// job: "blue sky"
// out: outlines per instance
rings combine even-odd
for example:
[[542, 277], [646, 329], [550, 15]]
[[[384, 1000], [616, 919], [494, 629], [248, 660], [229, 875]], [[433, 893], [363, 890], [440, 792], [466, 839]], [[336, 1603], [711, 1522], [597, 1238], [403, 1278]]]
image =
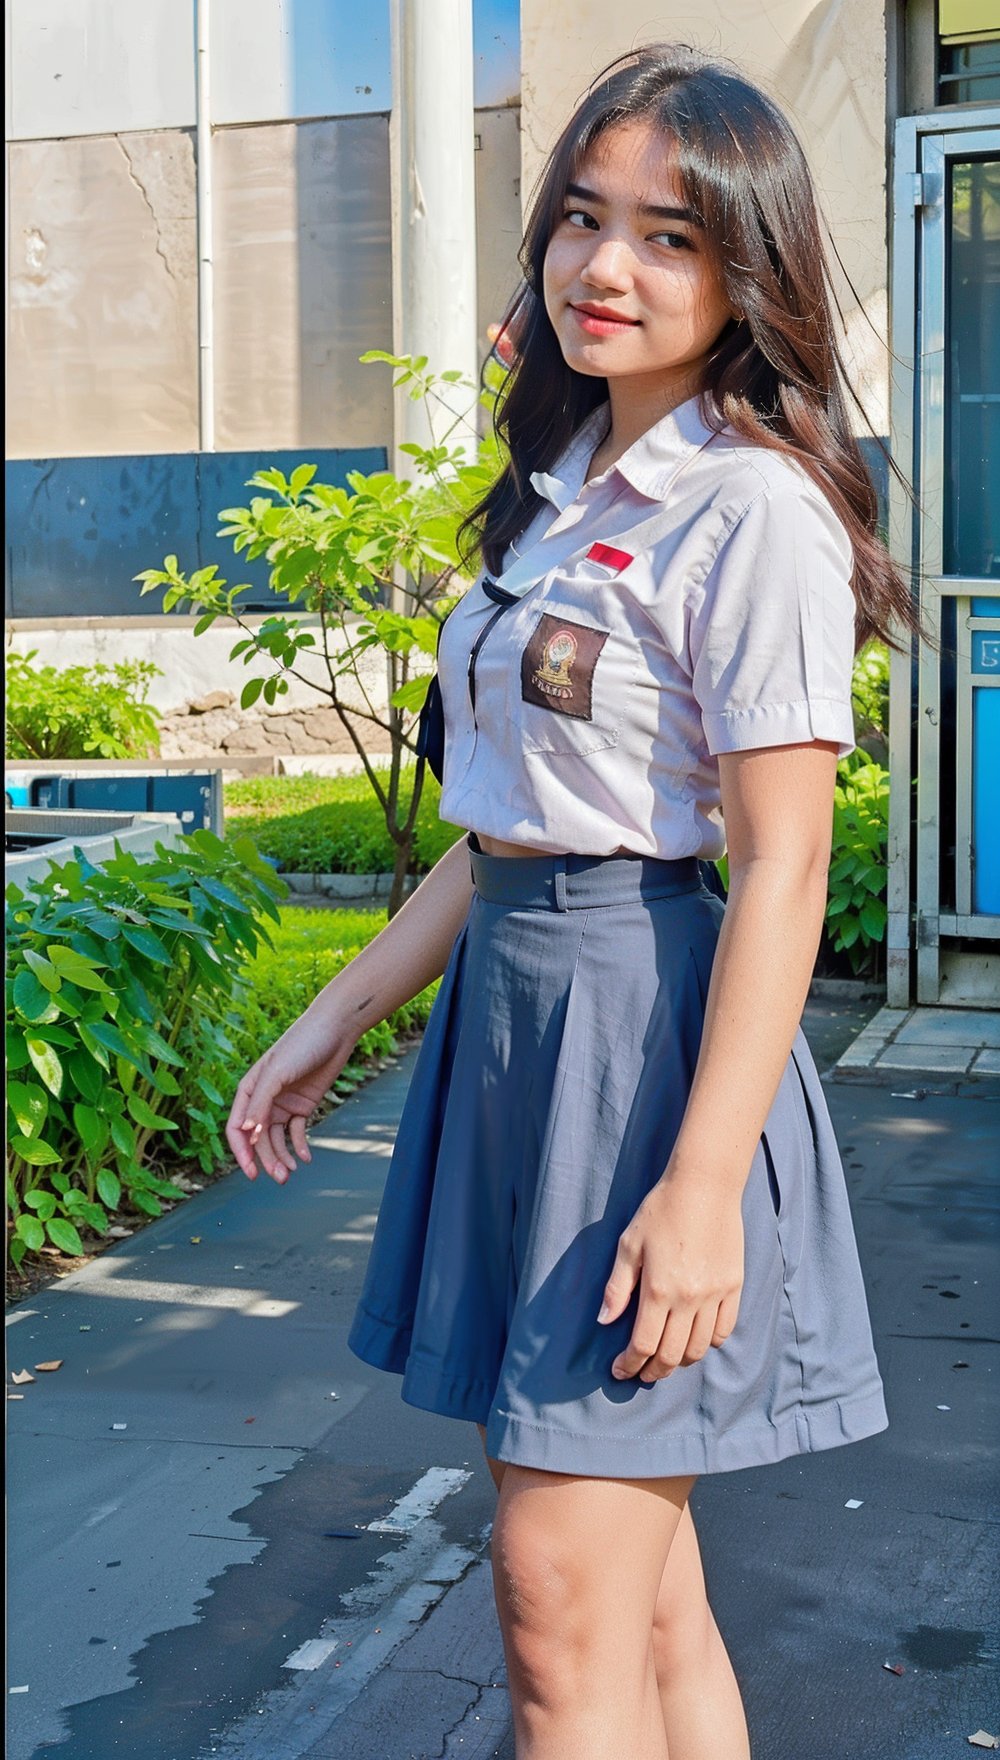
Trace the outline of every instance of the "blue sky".
[[[389, 0], [289, 0], [285, 0], [291, 26], [295, 112], [299, 115], [340, 115], [391, 108]], [[520, 79], [519, 34], [519, 0], [473, 0], [475, 67], [475, 101], [477, 105], [499, 105], [518, 95]]]

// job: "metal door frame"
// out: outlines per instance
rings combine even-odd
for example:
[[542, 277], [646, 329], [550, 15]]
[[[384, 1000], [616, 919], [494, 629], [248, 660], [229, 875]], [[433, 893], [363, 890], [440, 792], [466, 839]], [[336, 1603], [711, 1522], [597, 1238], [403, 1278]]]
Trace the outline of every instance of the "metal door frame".
[[[962, 669], [968, 638], [969, 599], [997, 596], [1000, 583], [943, 576], [947, 239], [945, 201], [948, 162], [1000, 149], [1000, 108], [968, 108], [899, 119], [894, 130], [890, 414], [892, 455], [914, 486], [919, 504], [916, 511], [901, 486], [890, 478], [889, 518], [891, 550], [908, 575], [916, 567], [922, 574], [921, 610], [929, 630], [940, 635], [942, 597], [956, 596]], [[890, 651], [890, 791], [887, 950], [887, 1001], [903, 1008], [912, 1003], [911, 958], [916, 951], [916, 1002], [982, 1001], [972, 954], [955, 961], [947, 996], [942, 993], [942, 935], [974, 934], [986, 942], [1000, 938], [1000, 917], [971, 917], [971, 910], [942, 915], [938, 807], [940, 788], [940, 664], [937, 651], [922, 643], [917, 657], [908, 641], [903, 654]], [[911, 760], [912, 669], [916, 657], [918, 684], [916, 834], [911, 834]], [[970, 838], [971, 763], [956, 793], [957, 836]], [[959, 688], [959, 736], [969, 733]], [[958, 857], [959, 899], [966, 896], [962, 859]], [[916, 877], [916, 911], [911, 910], [911, 878]]]

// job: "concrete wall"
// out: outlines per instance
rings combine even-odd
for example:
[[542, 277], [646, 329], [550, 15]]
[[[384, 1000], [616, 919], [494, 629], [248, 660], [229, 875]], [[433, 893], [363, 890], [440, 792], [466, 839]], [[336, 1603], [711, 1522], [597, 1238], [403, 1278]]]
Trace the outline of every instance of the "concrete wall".
[[[8, 149], [10, 190], [8, 457], [43, 459], [194, 451], [198, 445], [196, 209], [194, 139], [190, 130], [167, 130], [13, 142]], [[385, 370], [358, 365], [362, 350], [392, 346], [388, 117], [361, 116], [221, 129], [215, 134], [216, 387], [217, 444], [220, 449], [387, 446], [391, 440], [390, 377]], [[519, 109], [507, 107], [476, 112], [481, 347], [513, 283], [520, 230]]]
[[884, 0], [689, 0], [662, 0], [654, 12], [644, 0], [619, 0], [613, 8], [595, 0], [521, 0], [523, 191], [530, 193], [553, 141], [586, 87], [612, 58], [644, 42], [678, 40], [733, 59], [782, 104], [802, 140], [835, 241], [858, 298], [842, 283], [847, 330], [846, 347], [856, 382], [877, 432], [888, 433], [886, 188], [886, 21]]

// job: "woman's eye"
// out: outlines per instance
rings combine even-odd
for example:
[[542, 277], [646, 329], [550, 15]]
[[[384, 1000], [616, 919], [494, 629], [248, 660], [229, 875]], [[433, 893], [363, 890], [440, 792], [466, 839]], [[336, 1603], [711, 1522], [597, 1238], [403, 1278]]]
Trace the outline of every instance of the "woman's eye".
[[582, 210], [567, 210], [564, 214], [563, 219], [583, 226], [591, 226], [596, 228], [597, 222], [594, 216]]
[[692, 243], [688, 235], [671, 232], [665, 232], [655, 235], [656, 242], [665, 241], [673, 248], [678, 246], [684, 249], [693, 249]]

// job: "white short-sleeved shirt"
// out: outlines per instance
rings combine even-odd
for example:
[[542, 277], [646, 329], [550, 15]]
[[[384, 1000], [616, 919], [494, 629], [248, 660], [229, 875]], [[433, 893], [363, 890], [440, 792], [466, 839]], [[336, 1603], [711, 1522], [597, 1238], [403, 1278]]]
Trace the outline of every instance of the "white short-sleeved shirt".
[[481, 573], [441, 628], [438, 663], [446, 732], [440, 815], [450, 823], [545, 852], [612, 853], [619, 848], [666, 858], [720, 856], [725, 850], [717, 757], [724, 752], [818, 740], [835, 741], [841, 757], [854, 749], [851, 684], [855, 634], [852, 543], [826, 498], [795, 460], [749, 442], [730, 428], [714, 433], [694, 397], [655, 424], [604, 473], [585, 484], [590, 457], [610, 426], [608, 403], [591, 413], [552, 472], [531, 477], [545, 502], [492, 581]]

